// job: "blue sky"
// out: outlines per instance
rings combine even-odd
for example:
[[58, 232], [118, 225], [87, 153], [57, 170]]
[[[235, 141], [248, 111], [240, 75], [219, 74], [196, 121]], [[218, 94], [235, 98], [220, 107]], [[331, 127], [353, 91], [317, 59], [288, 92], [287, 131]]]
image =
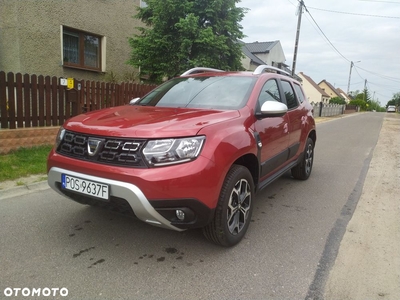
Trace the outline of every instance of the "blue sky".
[[[368, 89], [372, 97], [384, 106], [392, 97], [394, 93], [400, 92], [400, 0], [324, 0], [303, 0], [309, 13], [304, 12], [302, 18], [295, 73], [302, 72], [309, 76], [317, 83], [325, 79], [338, 88], [347, 91], [351, 61], [354, 62], [351, 79], [350, 91], [363, 90], [366, 79]], [[296, 13], [298, 4], [298, 0], [243, 0], [236, 6], [250, 9], [241, 23], [245, 36], [244, 42], [280, 41], [286, 57], [286, 64], [292, 67], [294, 49], [298, 17]]]

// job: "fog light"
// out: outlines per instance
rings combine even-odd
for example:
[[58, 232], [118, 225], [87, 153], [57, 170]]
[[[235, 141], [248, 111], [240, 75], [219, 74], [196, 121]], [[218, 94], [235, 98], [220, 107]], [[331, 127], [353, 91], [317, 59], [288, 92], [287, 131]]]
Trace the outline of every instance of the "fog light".
[[176, 211], [176, 217], [181, 221], [183, 221], [185, 217], [185, 214], [182, 210], [178, 209]]

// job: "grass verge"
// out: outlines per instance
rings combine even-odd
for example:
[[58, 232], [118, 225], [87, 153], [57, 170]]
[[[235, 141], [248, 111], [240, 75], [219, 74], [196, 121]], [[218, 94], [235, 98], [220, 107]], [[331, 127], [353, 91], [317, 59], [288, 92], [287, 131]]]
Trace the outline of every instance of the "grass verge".
[[0, 182], [8, 180], [14, 180], [31, 175], [42, 174], [46, 174], [46, 165], [47, 157], [53, 145], [47, 145], [45, 146], [40, 146], [29, 148], [21, 148], [10, 153], [4, 155], [0, 155]]

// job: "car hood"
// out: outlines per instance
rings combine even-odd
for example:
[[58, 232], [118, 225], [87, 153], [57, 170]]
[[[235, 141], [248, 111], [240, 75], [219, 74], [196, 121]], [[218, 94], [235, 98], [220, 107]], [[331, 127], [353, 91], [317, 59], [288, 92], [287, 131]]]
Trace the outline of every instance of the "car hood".
[[192, 136], [197, 134], [203, 127], [222, 122], [239, 116], [239, 112], [235, 110], [229, 111], [176, 108], [169, 108], [146, 106], [137, 106], [127, 105], [95, 111], [79, 115], [68, 120], [63, 126], [68, 130], [95, 135], [105, 136], [134, 137], [142, 138]]

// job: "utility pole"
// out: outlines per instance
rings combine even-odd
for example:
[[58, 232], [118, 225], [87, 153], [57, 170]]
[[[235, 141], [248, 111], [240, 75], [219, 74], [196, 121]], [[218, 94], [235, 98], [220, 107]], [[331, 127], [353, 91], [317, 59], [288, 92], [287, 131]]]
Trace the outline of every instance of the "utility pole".
[[365, 79], [364, 86], [364, 101], [366, 101], [366, 100], [367, 86], [366, 88], [367, 84], [367, 79]]
[[293, 61], [292, 70], [292, 76], [296, 75], [295, 74], [295, 71], [297, 55], [299, 39], [301, 22], [301, 19], [303, 11], [304, 1], [302, 0], [299, 1], [298, 15], [298, 19], [296, 37], [295, 44]]
[[350, 66], [349, 78], [348, 81], [347, 96], [349, 93], [350, 85], [351, 75], [353, 64], [354, 64], [352, 60]]
[[[350, 86], [351, 76], [352, 68], [354, 65], [354, 63], [353, 61], [351, 61], [350, 68], [349, 77], [348, 82], [347, 95], [349, 94]], [[356, 61], [358, 62], [355, 62], [356, 63], [360, 62], [361, 61]]]

